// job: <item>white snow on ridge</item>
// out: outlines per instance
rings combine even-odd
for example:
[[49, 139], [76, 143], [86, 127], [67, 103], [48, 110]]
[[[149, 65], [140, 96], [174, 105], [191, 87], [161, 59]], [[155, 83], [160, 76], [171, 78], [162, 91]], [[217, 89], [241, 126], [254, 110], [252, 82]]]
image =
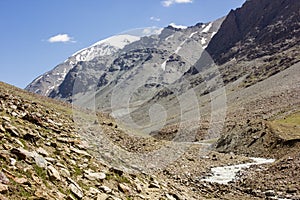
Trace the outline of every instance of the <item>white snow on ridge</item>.
[[213, 37], [217, 32], [213, 32], [211, 36], [212, 39]]
[[174, 35], [171, 35], [169, 36], [164, 40], [166, 41], [174, 37]]
[[120, 49], [124, 48], [127, 45], [133, 42], [140, 40], [140, 37], [129, 35], [116, 35], [111, 37], [110, 37], [103, 40], [99, 41], [88, 47], [80, 50], [74, 53], [72, 56], [76, 56], [76, 55], [81, 53], [92, 48], [91, 52], [93, 49], [94, 48], [99, 45], [105, 45], [114, 47]]
[[100, 41], [92, 45], [93, 46], [99, 45], [104, 43], [109, 45], [112, 46], [116, 47], [120, 49], [124, 48], [125, 46], [133, 42], [140, 40], [140, 37], [129, 35], [116, 35]]
[[213, 24], [214, 23], [211, 23], [207, 25], [202, 31], [203, 33], [207, 33], [211, 28]]
[[201, 43], [203, 46], [206, 42], [206, 38], [202, 37], [201, 39]]
[[162, 68], [164, 72], [166, 68], [167, 59], [166, 61], [164, 61], [161, 65]]
[[177, 25], [174, 23], [170, 23], [172, 24], [168, 24], [174, 28], [181, 29], [186, 29], [189, 27], [181, 25]]
[[190, 38], [192, 38], [198, 31], [191, 33], [189, 37]]

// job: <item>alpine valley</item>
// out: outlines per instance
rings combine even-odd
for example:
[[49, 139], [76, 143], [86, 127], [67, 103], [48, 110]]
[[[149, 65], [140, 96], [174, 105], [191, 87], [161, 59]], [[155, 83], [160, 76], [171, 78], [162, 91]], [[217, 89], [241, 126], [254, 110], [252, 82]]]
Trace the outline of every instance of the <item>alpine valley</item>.
[[171, 24], [164, 28], [150, 28], [119, 34], [100, 41], [73, 54], [62, 63], [34, 80], [23, 90], [0, 83], [0, 164], [0, 199], [95, 199], [99, 200], [140, 199], [194, 200], [208, 199], [300, 199], [300, 0], [247, 0], [242, 7], [229, 12], [227, 16], [205, 23], [200, 22], [193, 26], [187, 27]]

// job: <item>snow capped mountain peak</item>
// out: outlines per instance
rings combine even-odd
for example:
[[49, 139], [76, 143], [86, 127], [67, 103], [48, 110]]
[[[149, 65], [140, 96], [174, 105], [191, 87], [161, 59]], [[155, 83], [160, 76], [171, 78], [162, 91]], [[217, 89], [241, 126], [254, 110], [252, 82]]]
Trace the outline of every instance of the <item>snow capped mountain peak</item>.
[[116, 35], [111, 37], [110, 37], [106, 39], [100, 41], [92, 45], [93, 46], [101, 45], [104, 44], [108, 45], [121, 49], [125, 47], [127, 45], [131, 43], [139, 40], [141, 38], [136, 36], [130, 35]]
[[172, 28], [181, 29], [186, 29], [189, 27], [181, 25], [176, 25], [175, 23], [171, 23], [168, 25], [174, 27]]
[[[98, 56], [110, 55], [118, 50], [123, 48], [127, 45], [140, 39], [140, 37], [131, 35], [123, 34], [121, 35], [115, 35], [97, 42], [90, 46], [86, 48], [80, 50], [74, 53], [72, 56], [75, 56], [77, 61], [85, 61], [88, 59], [86, 58], [80, 59], [81, 57], [91, 53], [92, 52], [97, 52]], [[91, 58], [87, 60], [91, 60], [93, 58]]]

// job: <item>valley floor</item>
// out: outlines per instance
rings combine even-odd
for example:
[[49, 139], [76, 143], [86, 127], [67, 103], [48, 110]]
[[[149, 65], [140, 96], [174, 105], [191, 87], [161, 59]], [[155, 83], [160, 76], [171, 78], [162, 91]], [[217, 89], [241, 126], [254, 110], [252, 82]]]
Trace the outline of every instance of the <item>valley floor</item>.
[[[295, 65], [280, 73], [268, 79], [243, 90], [239, 90], [238, 85], [233, 84], [228, 87], [228, 112], [223, 135], [210, 143], [196, 142], [188, 145], [181, 149], [183, 143], [176, 144], [179, 151], [183, 150], [180, 155], [165, 165], [157, 165], [154, 161], [160, 163], [172, 157], [172, 141], [159, 139], [155, 137], [142, 138], [126, 134], [126, 130], [105, 114], [92, 115], [88, 112], [73, 108], [67, 104], [29, 93], [0, 82], [0, 161], [1, 165], [0, 178], [0, 199], [116, 199], [189, 199], [300, 199], [300, 136], [299, 127], [300, 93], [299, 66]], [[221, 184], [202, 180], [212, 175], [211, 168], [254, 162], [249, 157], [275, 158], [275, 162], [266, 164], [253, 165], [237, 174], [238, 179], [225, 184]], [[151, 156], [152, 151], [160, 152], [154, 155], [162, 160], [153, 160]], [[171, 144], [169, 152], [158, 151]], [[88, 122], [90, 126], [77, 126]], [[85, 121], [80, 121], [82, 117]]]

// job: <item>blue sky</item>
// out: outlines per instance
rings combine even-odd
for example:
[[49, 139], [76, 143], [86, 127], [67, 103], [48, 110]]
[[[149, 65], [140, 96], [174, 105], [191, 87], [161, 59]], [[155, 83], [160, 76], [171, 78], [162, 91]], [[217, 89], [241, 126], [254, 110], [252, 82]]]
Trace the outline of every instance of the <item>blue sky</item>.
[[75, 52], [100, 40], [115, 34], [136, 28], [156, 26], [159, 27], [164, 27], [171, 23], [183, 25], [193, 25], [199, 22], [208, 22], [226, 15], [230, 10], [241, 6], [246, 0], [0, 0], [0, 25], [1, 29], [0, 34], [0, 66], [1, 70], [0, 77], [1, 81], [23, 88], [38, 76], [50, 70], [63, 61]]

